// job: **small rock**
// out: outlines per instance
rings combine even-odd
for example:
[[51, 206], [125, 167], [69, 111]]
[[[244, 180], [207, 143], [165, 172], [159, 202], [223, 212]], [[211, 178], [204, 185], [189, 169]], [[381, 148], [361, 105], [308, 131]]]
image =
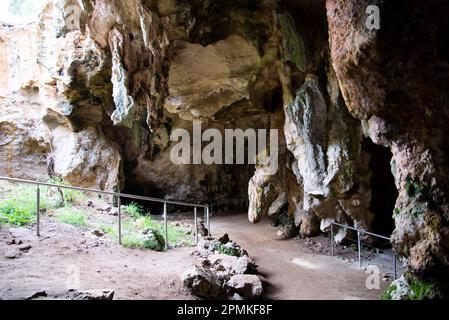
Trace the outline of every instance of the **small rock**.
[[12, 240], [7, 240], [6, 243], [8, 245], [15, 245], [16, 243], [15, 239], [10, 239]]
[[260, 298], [263, 292], [263, 288], [262, 283], [260, 279], [257, 275], [235, 275], [226, 283], [226, 287], [229, 291], [230, 294], [237, 294], [241, 296], [246, 299], [256, 299]]
[[9, 250], [11, 251], [7, 251], [4, 256], [6, 257], [4, 258], [10, 259], [14, 259], [20, 257], [21, 253], [19, 251], [15, 250]]
[[118, 209], [116, 208], [112, 208], [109, 212], [108, 214], [112, 216], [118, 216]]
[[26, 300], [31, 300], [36, 299], [42, 297], [47, 297], [48, 295], [46, 291], [41, 291], [37, 292], [31, 295], [30, 297], [26, 298]]
[[92, 200], [88, 200], [86, 203], [86, 207], [90, 207], [93, 208], [94, 206], [94, 204]]
[[22, 245], [23, 243], [22, 239], [21, 241], [20, 239], [17, 243], [17, 245]]
[[217, 247], [217, 243], [215, 241], [211, 240], [202, 239], [198, 242], [197, 247], [197, 249], [200, 256], [205, 257], [209, 256], [209, 255], [213, 254]]
[[219, 242], [223, 244], [228, 244], [226, 243], [230, 242], [229, 236], [228, 234], [224, 234], [223, 236], [218, 239]]
[[102, 230], [96, 229], [92, 231], [92, 234], [98, 237], [100, 237], [104, 236], [104, 232]]
[[109, 205], [107, 204], [103, 206], [98, 210], [108, 213], [112, 210], [112, 207]]
[[246, 299], [240, 295], [236, 293], [229, 299], [235, 301], [241, 301]]
[[103, 289], [105, 290], [70, 290], [61, 296], [59, 297], [71, 300], [113, 300], [113, 298], [115, 293], [113, 290], [109, 290]]
[[23, 244], [18, 247], [20, 251], [28, 251], [33, 247], [29, 244]]

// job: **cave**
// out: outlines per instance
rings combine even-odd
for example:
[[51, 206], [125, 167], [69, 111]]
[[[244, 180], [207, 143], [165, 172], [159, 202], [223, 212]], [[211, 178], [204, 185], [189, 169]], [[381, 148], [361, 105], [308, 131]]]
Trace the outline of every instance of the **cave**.
[[[3, 0], [0, 5], [0, 238], [0, 300], [49, 297], [68, 299], [96, 298], [149, 299], [259, 300], [264, 299], [428, 299], [449, 297], [449, 156], [447, 147], [449, 110], [449, 3], [439, 0], [227, 0], [82, 0]], [[74, 277], [71, 290], [61, 288], [60, 257]], [[366, 272], [372, 265], [379, 269], [379, 286], [366, 291]], [[95, 290], [82, 290], [76, 275], [87, 270], [84, 284]], [[42, 269], [24, 274], [35, 261], [42, 262]], [[172, 201], [166, 216], [162, 216], [164, 201]], [[145, 202], [132, 196], [158, 198]], [[45, 273], [56, 276], [45, 283]], [[193, 207], [197, 207], [199, 220], [195, 220]], [[331, 269], [336, 277], [324, 277]], [[211, 220], [203, 216], [209, 209]]]
[[370, 209], [374, 216], [372, 223], [372, 231], [383, 236], [390, 237], [395, 227], [393, 217], [393, 213], [398, 196], [398, 192], [395, 183], [394, 178], [391, 172], [391, 165], [392, 153], [388, 148], [374, 144], [370, 139], [364, 139], [362, 149], [370, 154], [370, 159], [369, 166], [372, 172], [371, 185], [371, 198]]

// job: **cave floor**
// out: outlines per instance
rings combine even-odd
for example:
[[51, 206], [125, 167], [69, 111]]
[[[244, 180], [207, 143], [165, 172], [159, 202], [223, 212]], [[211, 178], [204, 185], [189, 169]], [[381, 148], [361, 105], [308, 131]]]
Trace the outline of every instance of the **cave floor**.
[[[36, 238], [34, 227], [26, 228], [0, 229], [0, 299], [25, 299], [38, 292], [45, 291], [52, 296], [65, 291], [74, 284], [83, 290], [100, 289], [115, 290], [115, 299], [195, 299], [181, 286], [180, 275], [195, 262], [191, 247], [174, 248], [166, 252], [159, 252], [125, 248], [118, 245], [115, 240], [105, 236], [100, 238], [92, 234], [92, 230], [79, 228], [58, 222], [44, 215], [42, 222], [42, 237]], [[331, 257], [326, 251], [327, 247], [320, 245], [329, 240], [323, 237], [314, 238], [313, 240], [281, 239], [267, 219], [256, 225], [249, 223], [245, 214], [239, 213], [228, 213], [213, 216], [211, 229], [214, 236], [220, 236], [225, 233], [249, 252], [250, 257], [255, 260], [263, 277], [268, 299], [378, 299], [391, 281], [380, 280], [380, 289], [368, 290], [365, 285], [369, 274], [359, 267], [351, 255]], [[387, 267], [388, 259], [384, 255], [377, 259], [381, 268], [381, 278], [392, 270]], [[13, 238], [17, 241], [22, 241], [24, 246], [32, 246], [28, 250], [20, 251], [19, 246], [9, 244]], [[19, 251], [18, 256], [12, 259], [6, 257], [11, 250]], [[180, 220], [190, 219], [189, 215], [181, 215]], [[317, 245], [325, 250], [315, 251]]]
[[[324, 253], [313, 253], [306, 241], [295, 239], [286, 240], [279, 237], [276, 229], [272, 227], [267, 218], [256, 225], [249, 223], [246, 215], [240, 213], [219, 214], [211, 218], [211, 229], [213, 237], [227, 232], [232, 239], [248, 250], [250, 257], [254, 259], [259, 267], [259, 270], [265, 279], [266, 289], [266, 299], [290, 299], [307, 300], [324, 299], [341, 300], [378, 299], [391, 282], [391, 266], [388, 256], [382, 255], [372, 259], [370, 265], [378, 265], [380, 270], [380, 289], [367, 290], [366, 281], [370, 275], [365, 270], [358, 267], [358, 262], [354, 261], [355, 254], [350, 259], [339, 256], [333, 257]], [[319, 237], [313, 242], [329, 241], [323, 237]], [[389, 275], [390, 279], [386, 281], [382, 279], [385, 275]], [[368, 265], [367, 260], [362, 266]]]

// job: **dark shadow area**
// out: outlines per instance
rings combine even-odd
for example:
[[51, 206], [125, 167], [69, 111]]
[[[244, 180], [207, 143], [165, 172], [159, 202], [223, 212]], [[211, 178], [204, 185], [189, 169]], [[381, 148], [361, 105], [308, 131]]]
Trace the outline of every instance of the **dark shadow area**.
[[392, 153], [388, 148], [377, 145], [368, 139], [364, 139], [362, 146], [363, 149], [371, 155], [370, 164], [370, 168], [372, 172], [371, 182], [372, 194], [370, 209], [374, 216], [372, 227], [373, 232], [382, 235], [389, 237], [394, 229], [395, 227], [393, 216], [393, 212], [398, 195], [393, 176], [391, 172], [391, 167], [390, 162], [392, 157]]

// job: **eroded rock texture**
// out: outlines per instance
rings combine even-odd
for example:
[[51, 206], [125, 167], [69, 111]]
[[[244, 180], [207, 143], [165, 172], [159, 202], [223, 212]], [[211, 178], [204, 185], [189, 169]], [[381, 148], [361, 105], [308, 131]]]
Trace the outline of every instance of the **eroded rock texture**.
[[[328, 0], [326, 4], [333, 64], [339, 80], [341, 89], [350, 112], [363, 122], [366, 132], [374, 142], [389, 147], [394, 155], [391, 164], [399, 194], [394, 214], [396, 228], [393, 235], [393, 246], [411, 273], [426, 281], [436, 282], [443, 286], [447, 283], [449, 262], [447, 246], [449, 233], [448, 182], [447, 122], [448, 118], [448, 40], [443, 35], [448, 33], [447, 16], [449, 9], [447, 2], [437, 1], [367, 1], [340, 1]], [[370, 4], [377, 4], [382, 9], [381, 29], [371, 31], [364, 27], [364, 8]]]

